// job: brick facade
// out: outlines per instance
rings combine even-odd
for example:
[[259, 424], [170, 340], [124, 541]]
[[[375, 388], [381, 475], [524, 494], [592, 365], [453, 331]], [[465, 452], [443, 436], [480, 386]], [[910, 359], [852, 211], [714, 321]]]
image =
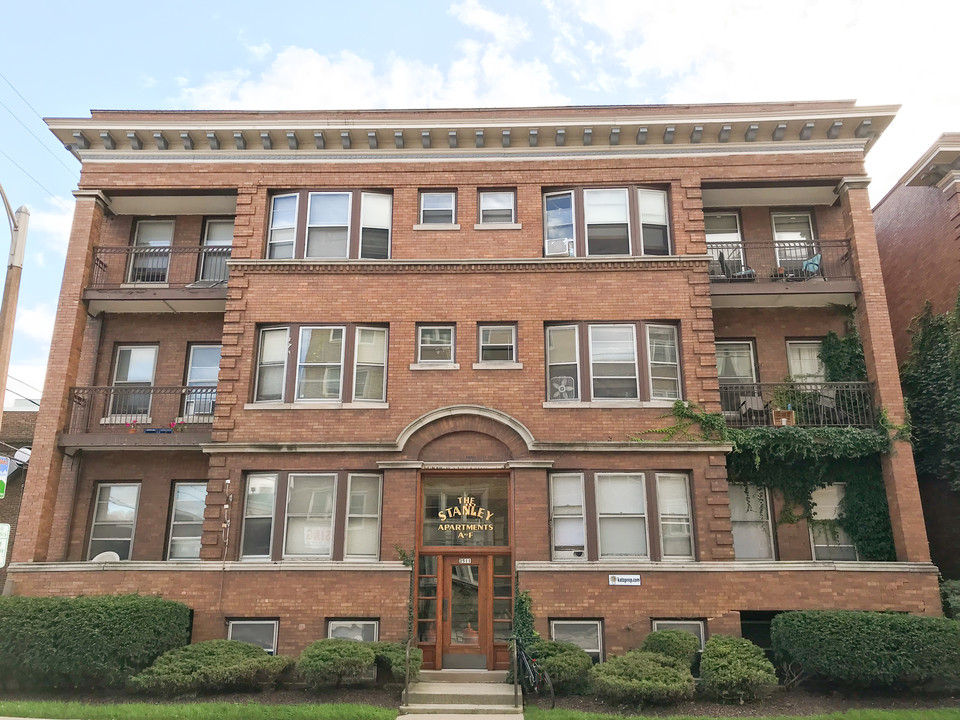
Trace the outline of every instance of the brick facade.
[[[17, 532], [18, 519], [21, 507], [26, 470], [15, 470], [11, 467], [4, 498], [0, 499], [0, 524], [10, 524], [10, 532], [7, 548], [6, 561], [0, 569], [0, 589], [4, 588], [7, 572], [7, 565], [11, 559]], [[3, 445], [0, 454], [11, 458], [17, 449], [32, 446], [37, 413], [32, 411], [5, 410], [0, 425], [0, 441]]]

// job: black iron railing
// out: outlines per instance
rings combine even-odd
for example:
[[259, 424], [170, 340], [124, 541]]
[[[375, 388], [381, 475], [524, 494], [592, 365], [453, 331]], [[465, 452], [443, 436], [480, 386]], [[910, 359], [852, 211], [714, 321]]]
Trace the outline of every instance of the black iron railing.
[[730, 426], [765, 426], [785, 424], [795, 424], [801, 426], [844, 426], [867, 427], [875, 424], [871, 384], [866, 382], [797, 382], [731, 384], [721, 382], [720, 389], [722, 408]]
[[707, 242], [708, 252], [712, 257], [709, 267], [710, 279], [715, 282], [745, 283], [758, 282], [800, 282], [821, 280], [849, 280], [855, 277], [848, 240], [817, 240], [808, 242]]
[[170, 433], [183, 431], [212, 423], [216, 397], [216, 386], [170, 386], [164, 387], [127, 384], [119, 386], [77, 387], [71, 389], [70, 412], [66, 433]]
[[93, 270], [89, 287], [93, 289], [116, 289], [129, 286], [160, 285], [177, 288], [192, 287], [212, 287], [226, 283], [228, 276], [227, 261], [231, 254], [231, 246], [167, 247], [103, 246], [94, 249]]

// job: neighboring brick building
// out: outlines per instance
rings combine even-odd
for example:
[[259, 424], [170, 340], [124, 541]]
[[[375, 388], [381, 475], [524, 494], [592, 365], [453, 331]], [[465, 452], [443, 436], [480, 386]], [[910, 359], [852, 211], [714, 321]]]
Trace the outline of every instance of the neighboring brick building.
[[[678, 397], [742, 423], [771, 422], [775, 388], [788, 374], [816, 387], [818, 423], [870, 425], [875, 404], [900, 421], [903, 411], [863, 165], [865, 153], [896, 109], [824, 102], [788, 104], [352, 112], [94, 112], [89, 119], [49, 120], [50, 128], [84, 163], [12, 579], [19, 594], [147, 591], [182, 600], [195, 609], [194, 639], [244, 636], [291, 654], [327, 634], [390, 640], [405, 637], [408, 575], [396, 547], [416, 555], [417, 634], [428, 665], [506, 667], [515, 574], [531, 595], [540, 630], [604, 653], [621, 653], [657, 626], [736, 634], [777, 610], [828, 607], [940, 613], [935, 567], [930, 563], [911, 455], [903, 450], [885, 458], [884, 472], [898, 563], [862, 563], [842, 534], [771, 522], [770, 503], [753, 503], [726, 482], [725, 446], [706, 442], [634, 442], [636, 434], [670, 423], [663, 417]], [[831, 303], [856, 303], [870, 381], [836, 389], [818, 377], [817, 342], [843, 323]], [[843, 489], [818, 492], [819, 516], [829, 520]]]
[[[18, 518], [22, 500], [26, 470], [12, 463], [4, 496], [0, 501], [0, 524], [10, 526], [7, 547], [6, 561], [0, 567], [0, 591], [4, 588], [8, 565], [12, 556], [12, 550], [16, 535]], [[0, 454], [12, 459], [17, 449], [31, 446], [37, 417], [37, 411], [4, 410], [0, 427]]]
[[[920, 314], [926, 302], [930, 302], [935, 313], [949, 312], [956, 306], [960, 282], [960, 133], [944, 133], [909, 170], [874, 208], [875, 226], [898, 362], [902, 364], [909, 356], [911, 340], [908, 330], [911, 320]], [[920, 477], [920, 487], [933, 559], [946, 577], [960, 578], [960, 557], [957, 552], [960, 535], [960, 496], [941, 480]]]

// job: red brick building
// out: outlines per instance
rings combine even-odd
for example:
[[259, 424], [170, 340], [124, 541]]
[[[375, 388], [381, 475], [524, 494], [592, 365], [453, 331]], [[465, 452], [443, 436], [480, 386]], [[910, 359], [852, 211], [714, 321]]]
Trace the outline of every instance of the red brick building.
[[[797, 104], [343, 112], [95, 112], [88, 119], [49, 120], [50, 128], [83, 161], [83, 168], [21, 530], [10, 575], [19, 594], [144, 591], [182, 600], [195, 609], [194, 639], [244, 636], [289, 654], [325, 635], [393, 640], [405, 637], [410, 574], [396, 548], [415, 557], [417, 636], [429, 667], [505, 667], [515, 579], [530, 593], [540, 632], [580, 643], [599, 656], [635, 647], [651, 629], [678, 626], [699, 634], [740, 632], [778, 610], [829, 607], [940, 613], [910, 452], [889, 455], [884, 472], [898, 562], [863, 563], [844, 535], [770, 521], [781, 499], [755, 504], [726, 482], [725, 446], [706, 442], [636, 442], [637, 434], [664, 426], [675, 399], [687, 400], [740, 424], [772, 423], [774, 387], [788, 376], [823, 389], [820, 421], [867, 426], [877, 405], [899, 421], [903, 410], [863, 164], [865, 154], [896, 109], [820, 101]], [[818, 363], [817, 342], [844, 324], [830, 303], [856, 304], [870, 381], [844, 388], [856, 404], [841, 408]], [[844, 488], [835, 485], [817, 494], [818, 518], [831, 519]]]

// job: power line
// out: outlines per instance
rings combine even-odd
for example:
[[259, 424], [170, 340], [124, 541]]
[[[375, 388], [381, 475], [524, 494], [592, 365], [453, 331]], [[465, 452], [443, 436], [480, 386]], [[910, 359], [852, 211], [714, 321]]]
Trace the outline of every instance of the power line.
[[7, 153], [0, 149], [0, 154], [7, 158], [11, 163], [19, 169], [29, 178], [42, 189], [52, 198], [66, 210], [68, 211], [72, 210], [46, 187], [35, 178], [26, 170], [10, 157]]
[[7, 110], [10, 114], [34, 139], [72, 175], [74, 174], [74, 170], [69, 167], [62, 161], [61, 157], [57, 154], [42, 141], [7, 105], [0, 101], [0, 106]]
[[38, 407], [41, 405], [33, 399], [19, 393], [7, 387], [6, 391], [11, 393], [25, 400], [34, 404]]
[[36, 110], [17, 89], [1, 72], [0, 77], [9, 85], [20, 98], [33, 112], [41, 121], [44, 121], [42, 117]]
[[8, 374], [8, 379], [13, 380], [22, 384], [29, 388], [42, 393], [42, 390], [33, 386], [26, 382], [12, 376]]

